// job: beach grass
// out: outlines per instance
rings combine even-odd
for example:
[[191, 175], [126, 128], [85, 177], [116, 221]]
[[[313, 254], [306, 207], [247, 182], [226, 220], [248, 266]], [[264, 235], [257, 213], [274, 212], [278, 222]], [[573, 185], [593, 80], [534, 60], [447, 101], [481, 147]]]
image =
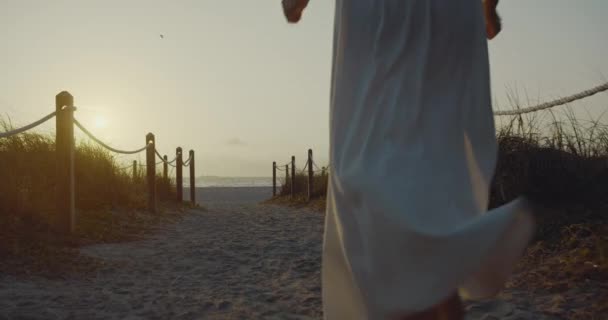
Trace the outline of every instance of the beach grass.
[[[157, 197], [161, 209], [157, 215], [146, 212], [146, 188], [143, 168], [139, 167], [134, 178], [132, 168], [124, 168], [112, 154], [98, 146], [85, 142], [78, 143], [75, 149], [75, 204], [77, 212], [75, 234], [68, 237], [55, 233], [53, 225], [56, 214], [55, 191], [55, 145], [53, 136], [26, 132], [7, 138], [0, 139], [0, 230], [0, 255], [4, 261], [0, 269], [9, 272], [30, 272], [32, 266], [39, 266], [41, 270], [50, 270], [70, 267], [70, 260], [83, 259], [68, 248], [86, 244], [127, 240], [135, 238], [161, 223], [176, 218], [168, 212], [174, 212], [175, 184], [174, 179], [165, 179], [157, 172]], [[10, 131], [11, 125], [6, 121], [0, 121], [0, 128]]]

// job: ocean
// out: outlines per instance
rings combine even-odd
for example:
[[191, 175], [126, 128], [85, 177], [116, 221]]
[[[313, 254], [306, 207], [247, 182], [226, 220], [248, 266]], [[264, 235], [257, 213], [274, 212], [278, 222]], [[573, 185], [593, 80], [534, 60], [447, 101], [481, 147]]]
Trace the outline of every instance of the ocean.
[[[197, 177], [195, 183], [197, 187], [272, 187], [272, 177], [230, 177], [208, 176], [204, 176], [200, 177]], [[189, 187], [189, 178], [185, 177], [183, 183], [184, 186]], [[276, 184], [279, 184], [278, 180]]]

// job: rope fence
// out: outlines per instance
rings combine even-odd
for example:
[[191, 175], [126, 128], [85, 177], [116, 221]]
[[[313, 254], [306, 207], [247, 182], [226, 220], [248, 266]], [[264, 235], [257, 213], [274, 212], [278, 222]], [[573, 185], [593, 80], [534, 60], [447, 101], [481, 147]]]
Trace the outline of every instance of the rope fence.
[[124, 170], [129, 169], [133, 167], [132, 165], [128, 165], [128, 166], [119, 167], [118, 169], [120, 170]]
[[74, 119], [74, 124], [84, 133], [92, 140], [99, 144], [99, 145], [112, 152], [122, 154], [136, 154], [141, 152], [147, 149], [148, 145], [146, 145], [141, 148], [135, 150], [127, 151], [116, 149], [112, 147], [111, 147], [96, 137], [88, 130], [76, 119]]
[[183, 164], [184, 167], [188, 167], [192, 159], [192, 155], [189, 156], [189, 157]]
[[502, 111], [498, 111], [494, 112], [494, 115], [498, 116], [515, 115], [519, 115], [538, 111], [551, 108], [569, 103], [578, 100], [591, 96], [604, 91], [608, 91], [608, 82], [595, 87], [566, 97], [543, 103], [533, 106], [521, 109], [508, 110]]
[[[155, 145], [155, 136], [151, 133], [146, 134], [144, 147], [132, 150], [122, 150], [112, 147], [97, 137], [74, 117], [74, 98], [68, 91], [62, 91], [55, 98], [55, 110], [42, 118], [25, 126], [0, 133], [0, 138], [8, 138], [32, 129], [56, 117], [55, 151], [57, 155], [56, 196], [57, 201], [56, 206], [57, 211], [60, 215], [57, 219], [56, 230], [65, 234], [72, 234], [75, 229], [76, 214], [75, 205], [75, 195], [74, 158], [74, 126], [81, 130], [87, 137], [102, 147], [111, 152], [122, 155], [131, 155], [146, 151], [146, 164], [139, 164], [134, 160], [132, 165], [116, 168], [120, 170], [133, 169], [133, 179], [137, 179], [139, 168], [145, 168], [147, 189], [147, 210], [152, 213], [157, 212], [156, 183], [156, 166], [163, 164], [163, 179], [169, 180], [168, 166], [176, 169], [176, 181], [180, 182], [176, 186], [178, 193], [177, 202], [182, 203], [182, 166], [190, 166], [190, 203], [195, 204], [195, 190], [194, 151], [190, 149], [190, 155], [185, 164], [181, 160], [181, 147], [176, 148], [176, 157], [169, 162], [166, 155], [162, 157]], [[155, 157], [159, 157], [160, 161], [155, 161]], [[169, 189], [169, 183], [165, 186]]]
[[[273, 196], [277, 196], [277, 179], [283, 185], [290, 185], [291, 198], [295, 198], [295, 181], [296, 173], [295, 156], [291, 156], [291, 161], [283, 165], [277, 165], [275, 160], [272, 167], [273, 169]], [[314, 185], [314, 175], [320, 172], [322, 177], [326, 174], [328, 166], [321, 168], [317, 165], [313, 158], [313, 153], [312, 149], [308, 149], [308, 158], [304, 166], [301, 170], [297, 170], [298, 173], [302, 175], [307, 175], [307, 200], [310, 201], [313, 195]], [[277, 172], [285, 172], [285, 179], [277, 178]]]
[[32, 129], [38, 126], [55, 117], [58, 111], [54, 111], [42, 118], [30, 124], [20, 128], [0, 133], [0, 138], [7, 138]]
[[174, 157], [173, 160], [169, 161], [168, 162], [166, 158], [165, 160], [166, 155], [165, 157], [161, 156], [161, 154], [156, 149], [154, 150], [156, 155], [161, 161], [161, 163], [165, 163], [165, 162], [169, 164], [174, 163], [177, 159], [177, 157]]

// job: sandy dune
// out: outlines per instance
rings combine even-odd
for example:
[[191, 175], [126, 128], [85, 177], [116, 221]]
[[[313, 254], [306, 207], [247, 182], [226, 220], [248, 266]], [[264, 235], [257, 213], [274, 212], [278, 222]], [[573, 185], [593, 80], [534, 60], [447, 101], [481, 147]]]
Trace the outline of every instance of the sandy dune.
[[[322, 318], [320, 273], [323, 214], [307, 210], [257, 205], [258, 201], [267, 198], [272, 191], [268, 188], [206, 188], [197, 190], [197, 197], [208, 211], [192, 211], [179, 222], [141, 241], [117, 244], [91, 246], [82, 249], [82, 253], [113, 262], [102, 268], [96, 276], [85, 280], [16, 279], [0, 275], [0, 319], [318, 319]], [[518, 307], [500, 300], [468, 305], [468, 319], [555, 319], [530, 311], [530, 307]]]

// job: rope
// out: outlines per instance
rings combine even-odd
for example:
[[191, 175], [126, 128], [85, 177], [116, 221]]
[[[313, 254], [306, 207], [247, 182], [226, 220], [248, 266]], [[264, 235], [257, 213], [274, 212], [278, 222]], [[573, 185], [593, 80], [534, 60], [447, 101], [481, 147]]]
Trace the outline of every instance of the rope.
[[[161, 163], [164, 163], [165, 162], [164, 157], [162, 157], [158, 151], [158, 150], [155, 149], [155, 153], [157, 156], [161, 161]], [[177, 155], [173, 160], [169, 161], [167, 161], [167, 164], [170, 164], [176, 161], [177, 159]]]
[[306, 170], [308, 166], [308, 161], [306, 161], [306, 164], [304, 168], [300, 170], [300, 174], [305, 174], [306, 172]]
[[316, 162], [313, 161], [313, 166], [318, 170], [323, 170], [317, 166]]
[[329, 170], [330, 166], [330, 164], [328, 164], [323, 168], [319, 168], [317, 164], [313, 160], [313, 165], [317, 170], [313, 171], [316, 172], [323, 172], [323, 171], [327, 172]]
[[537, 111], [550, 108], [568, 103], [588, 97], [600, 92], [608, 90], [608, 81], [606, 83], [584, 91], [574, 94], [570, 96], [526, 108], [513, 110], [501, 111], [497, 111], [493, 114], [497, 116], [510, 115], [518, 115]]
[[24, 132], [38, 126], [39, 125], [47, 121], [55, 116], [56, 116], [57, 111], [54, 111], [46, 116], [30, 124], [20, 128], [0, 133], [0, 138], [10, 137], [17, 134]]
[[[138, 164], [137, 166], [138, 170], [140, 168], [146, 168], [147, 166], [147, 164], [140, 163], [142, 164]], [[131, 164], [130, 166], [121, 168], [121, 170], [124, 169], [131, 168], [132, 166]], [[157, 162], [156, 161], [155, 166], [159, 166], [157, 165], [162, 164], [162, 162]]]
[[123, 170], [128, 169], [133, 167], [132, 163], [131, 165], [126, 166], [118, 168], [120, 169], [118, 170]]
[[155, 153], [160, 160], [164, 162], [164, 158], [163, 157], [158, 151], [158, 150], [155, 149], [155, 151], [154, 149]]
[[90, 138], [105, 148], [113, 152], [123, 154], [135, 154], [140, 152], [146, 150], [147, 146], [147, 145], [139, 149], [131, 151], [125, 151], [117, 149], [115, 149], [102, 142], [102, 141], [97, 138], [91, 133], [75, 119], [74, 120], [74, 124]]
[[186, 167], [188, 167], [190, 163], [192, 156], [191, 158], [191, 154], [188, 159], [185, 161], [184, 161], [182, 165]]

